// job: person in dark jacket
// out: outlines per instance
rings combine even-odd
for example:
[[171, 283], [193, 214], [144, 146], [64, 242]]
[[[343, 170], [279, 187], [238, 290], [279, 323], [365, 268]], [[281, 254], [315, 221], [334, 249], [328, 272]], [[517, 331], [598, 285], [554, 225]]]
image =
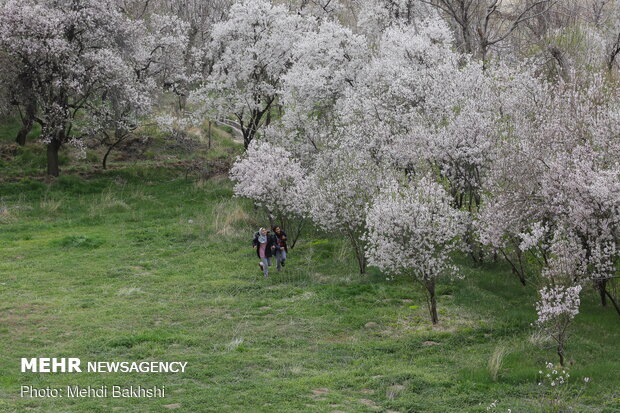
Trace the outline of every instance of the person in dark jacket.
[[260, 228], [258, 232], [255, 233], [253, 241], [253, 248], [257, 249], [257, 254], [260, 260], [259, 266], [263, 272], [264, 277], [268, 277], [268, 268], [271, 264], [271, 258], [274, 253], [276, 241], [276, 237], [270, 234], [268, 230], [264, 228]]
[[288, 250], [286, 241], [287, 239], [286, 233], [278, 226], [276, 226], [271, 229], [273, 229], [276, 244], [275, 247], [275, 253], [277, 268], [279, 272], [283, 266], [284, 268]]

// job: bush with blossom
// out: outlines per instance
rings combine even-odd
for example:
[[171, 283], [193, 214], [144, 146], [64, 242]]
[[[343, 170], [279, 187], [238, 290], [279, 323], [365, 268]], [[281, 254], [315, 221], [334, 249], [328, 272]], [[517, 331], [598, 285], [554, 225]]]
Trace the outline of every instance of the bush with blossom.
[[564, 366], [565, 362], [565, 353], [564, 348], [569, 335], [569, 328], [575, 316], [579, 313], [580, 299], [579, 295], [582, 288], [579, 284], [572, 287], [565, 287], [561, 286], [553, 287], [543, 287], [539, 292], [540, 298], [536, 305], [538, 318], [536, 324], [550, 335], [557, 344], [557, 352], [560, 361], [560, 365]]
[[587, 259], [585, 251], [574, 234], [564, 231], [558, 231], [550, 241], [549, 255], [546, 259], [546, 264], [542, 272], [541, 280], [543, 284], [539, 291], [539, 300], [536, 305], [537, 317], [536, 325], [555, 341], [557, 353], [560, 359], [560, 364], [565, 365], [565, 346], [570, 334], [570, 327], [573, 320], [579, 312], [580, 300], [580, 293], [582, 289], [582, 284], [587, 280]]
[[583, 392], [586, 385], [592, 381], [589, 377], [585, 377], [580, 381], [572, 381], [570, 372], [567, 367], [554, 365], [553, 363], [547, 362], [544, 370], [538, 370], [538, 385], [543, 392], [543, 397], [539, 398], [539, 402], [538, 409], [543, 412], [556, 413], [567, 411], [568, 408], [574, 407], [574, 403], [580, 396]]

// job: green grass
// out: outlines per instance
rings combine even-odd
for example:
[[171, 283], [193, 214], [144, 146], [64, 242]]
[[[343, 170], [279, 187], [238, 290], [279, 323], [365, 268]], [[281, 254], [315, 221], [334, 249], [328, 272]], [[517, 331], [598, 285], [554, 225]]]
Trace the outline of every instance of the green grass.
[[[14, 143], [17, 135], [22, 125], [20, 120], [18, 116], [6, 116], [4, 117], [0, 117], [0, 142], [7, 143]], [[40, 125], [35, 123], [31, 132], [27, 135], [27, 140], [37, 139], [39, 137], [41, 130]]]
[[[87, 181], [68, 175], [49, 184], [31, 180], [0, 184], [0, 409], [7, 412], [37, 411], [52, 412], [166, 411], [201, 412], [360, 412], [379, 411], [418, 412], [483, 412], [490, 403], [499, 399], [497, 411], [533, 412], [545, 391], [537, 385], [537, 374], [546, 361], [556, 361], [553, 350], [531, 343], [535, 290], [522, 287], [501, 263], [477, 268], [463, 258], [464, 279], [440, 284], [440, 326], [430, 326], [422, 293], [407, 279], [389, 281], [373, 268], [366, 277], [358, 275], [349, 249], [341, 239], [310, 231], [290, 254], [285, 273], [273, 273], [267, 281], [261, 278], [250, 239], [263, 217], [245, 200], [232, 198], [231, 184], [221, 177], [197, 182], [163, 168], [135, 167], [99, 174]], [[567, 351], [575, 384], [587, 376], [593, 380], [571, 403], [578, 412], [620, 412], [620, 364], [617, 355], [620, 338], [620, 318], [610, 309], [600, 309], [592, 292], [587, 293]], [[189, 362], [186, 374], [20, 374], [19, 357], [79, 357], [85, 361], [157, 360]], [[37, 386], [92, 385], [166, 385], [166, 399], [20, 399], [18, 387], [24, 383]], [[487, 365], [498, 346], [506, 351], [494, 381]]]

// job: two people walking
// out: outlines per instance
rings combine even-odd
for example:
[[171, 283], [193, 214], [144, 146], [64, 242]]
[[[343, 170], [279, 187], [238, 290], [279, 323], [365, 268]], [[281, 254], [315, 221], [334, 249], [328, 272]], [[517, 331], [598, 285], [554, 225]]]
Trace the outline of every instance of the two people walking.
[[274, 256], [276, 260], [277, 270], [280, 271], [285, 266], [287, 250], [288, 251], [286, 242], [287, 238], [285, 232], [278, 226], [274, 226], [272, 234], [267, 228], [260, 228], [258, 232], [255, 233], [253, 241], [253, 248], [255, 248], [260, 261], [258, 264], [262, 271], [263, 271], [264, 277], [268, 277], [269, 267], [271, 264], [271, 260]]

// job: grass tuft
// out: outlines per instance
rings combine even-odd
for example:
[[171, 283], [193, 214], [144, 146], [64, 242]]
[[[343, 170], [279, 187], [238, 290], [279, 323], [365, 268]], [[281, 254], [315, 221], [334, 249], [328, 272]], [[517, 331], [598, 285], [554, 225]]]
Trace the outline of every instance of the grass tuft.
[[43, 211], [47, 214], [56, 214], [59, 210], [62, 205], [62, 200], [58, 199], [53, 199], [46, 197], [45, 198], [41, 200], [39, 205], [41, 210]]
[[498, 376], [502, 368], [504, 362], [504, 358], [509, 352], [506, 346], [500, 344], [500, 345], [496, 346], [488, 362], [488, 370], [493, 381], [498, 381]]
[[243, 227], [255, 227], [257, 224], [256, 220], [248, 214], [236, 200], [222, 200], [216, 204], [213, 214], [213, 230], [219, 235], [229, 236], [239, 232], [238, 230]]
[[65, 237], [55, 242], [54, 244], [60, 247], [67, 249], [77, 248], [84, 249], [94, 249], [100, 247], [104, 243], [102, 240], [81, 235], [74, 235]]

